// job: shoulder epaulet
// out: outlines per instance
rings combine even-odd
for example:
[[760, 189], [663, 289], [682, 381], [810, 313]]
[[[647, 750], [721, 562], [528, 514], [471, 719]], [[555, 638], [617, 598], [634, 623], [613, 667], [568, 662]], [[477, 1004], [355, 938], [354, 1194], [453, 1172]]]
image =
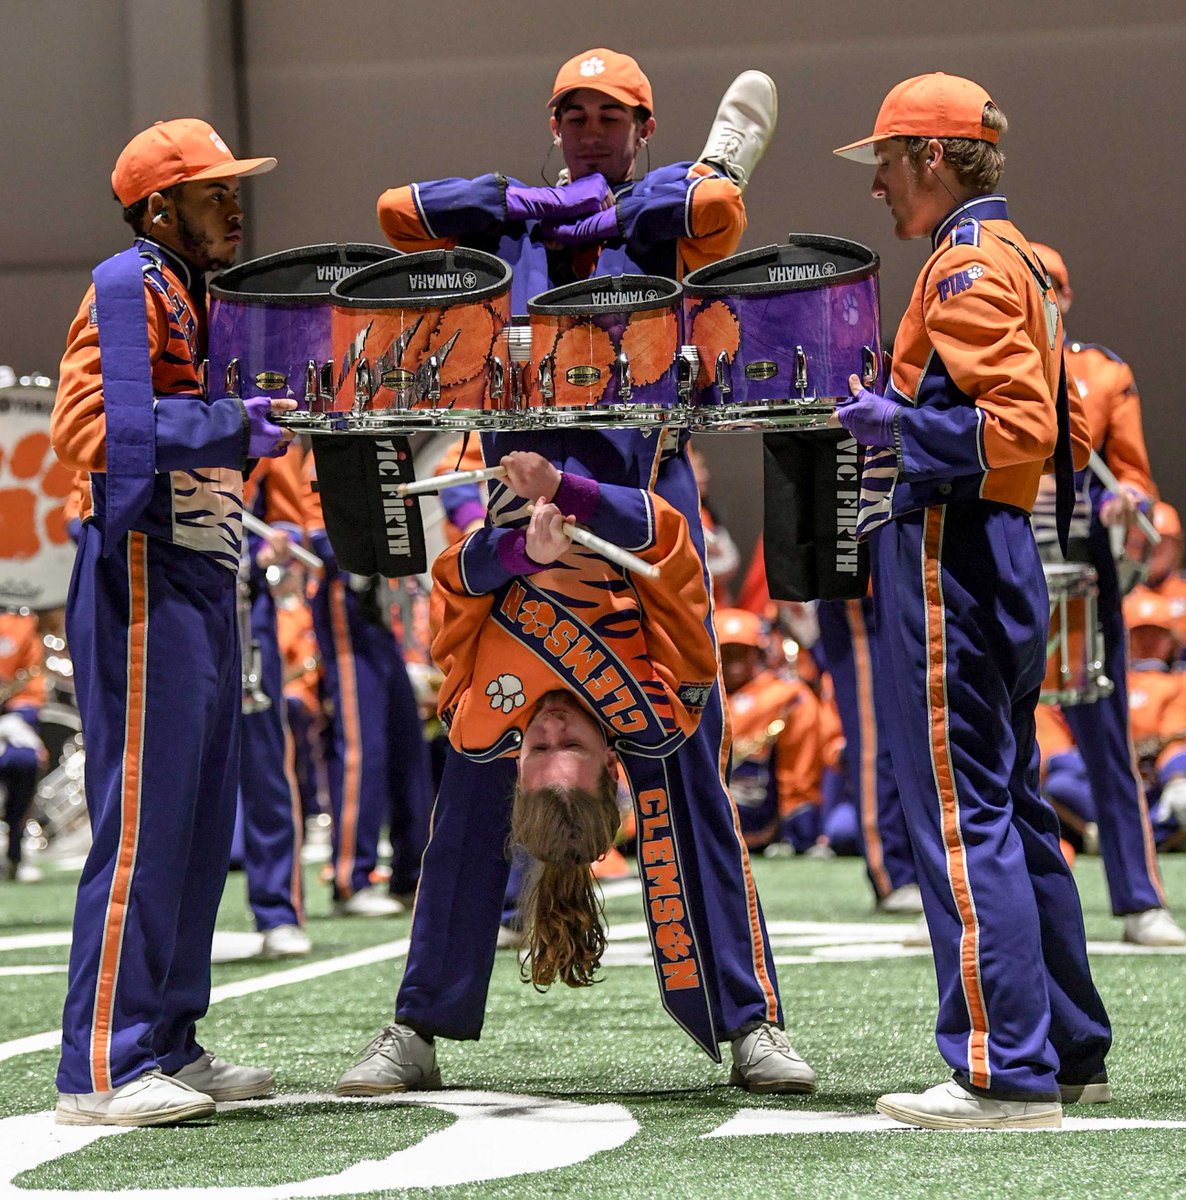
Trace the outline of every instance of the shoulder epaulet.
[[1124, 365], [1125, 360], [1113, 351], [1101, 344], [1076, 341], [1069, 342], [1068, 347], [1071, 351], [1076, 353], [1089, 350], [1095, 350], [1117, 364]]
[[965, 245], [980, 246], [981, 237], [981, 226], [979, 221], [970, 217], [965, 217], [958, 222], [951, 231], [949, 242], [950, 246]]

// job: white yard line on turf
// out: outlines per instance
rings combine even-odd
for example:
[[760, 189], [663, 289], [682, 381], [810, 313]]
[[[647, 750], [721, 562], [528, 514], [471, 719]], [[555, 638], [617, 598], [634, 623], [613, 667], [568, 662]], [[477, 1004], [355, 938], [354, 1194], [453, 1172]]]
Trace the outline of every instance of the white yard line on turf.
[[[410, 943], [408, 937], [340, 956], [285, 969], [218, 986], [211, 990], [210, 1004], [308, 981], [339, 972], [399, 958], [406, 954]], [[0, 1043], [0, 1062], [25, 1054], [56, 1048], [60, 1043], [60, 1030], [56, 1029]]]

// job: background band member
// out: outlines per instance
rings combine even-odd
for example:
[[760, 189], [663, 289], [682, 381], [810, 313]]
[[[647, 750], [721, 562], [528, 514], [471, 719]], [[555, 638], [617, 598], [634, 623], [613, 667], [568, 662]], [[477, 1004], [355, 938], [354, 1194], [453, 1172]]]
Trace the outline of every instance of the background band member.
[[235, 606], [243, 473], [250, 459], [283, 453], [289, 437], [270, 417], [293, 402], [205, 396], [198, 369], [206, 354], [205, 272], [232, 264], [243, 235], [238, 176], [272, 169], [274, 158], [238, 160], [205, 121], [184, 119], [157, 124], [134, 137], [117, 159], [111, 185], [135, 236], [133, 247], [100, 265], [68, 333], [52, 426], [53, 447], [66, 467], [90, 473], [90, 511], [84, 522], [67, 605], [67, 629], [86, 744], [86, 794], [94, 841], [79, 883], [64, 1014], [57, 1121], [70, 1124], [160, 1125], [213, 1114], [215, 1100], [263, 1096], [274, 1086], [271, 1071], [233, 1066], [204, 1052], [194, 1032], [209, 1000], [211, 939], [228, 866], [238, 769], [241, 677]]
[[889, 206], [898, 238], [931, 237], [931, 249], [895, 338], [889, 396], [862, 390], [852, 375], [853, 398], [839, 408], [839, 421], [866, 449], [857, 533], [870, 541], [876, 614], [897, 636], [879, 639], [878, 706], [891, 729], [893, 759], [912, 841], [939, 984], [938, 1046], [955, 1077], [922, 1093], [882, 1096], [877, 1110], [906, 1123], [935, 1128], [1059, 1126], [1061, 1100], [1109, 1099], [1103, 1063], [1111, 1040], [1107, 1016], [1091, 979], [1078, 894], [1059, 847], [1057, 818], [1038, 793], [1034, 711], [1044, 674], [1049, 598], [1029, 518], [1041, 475], [1052, 466], [1064, 490], [1089, 453], [1086, 422], [1062, 368], [1059, 309], [1024, 237], [1009, 219], [1006, 199], [994, 191], [1004, 163], [997, 144], [1006, 122], [986, 91], [972, 81], [937, 73], [905, 80], [886, 95], [872, 135], [836, 152], [876, 166], [871, 194]]
[[[1169, 915], [1156, 858], [1156, 850], [1143, 784], [1137, 771], [1129, 735], [1127, 638], [1122, 611], [1122, 587], [1109, 535], [1112, 527], [1132, 525], [1136, 508], [1151, 509], [1155, 496], [1142, 427], [1140, 400], [1131, 368], [1108, 349], [1070, 339], [1064, 345], [1066, 365], [1081, 396], [1093, 445], [1122, 487], [1115, 496], [1089, 470], [1078, 478], [1079, 513], [1083, 527], [1068, 545], [1068, 558], [1094, 566], [1099, 588], [1097, 609], [1104, 642], [1103, 670], [1113, 684], [1113, 692], [1090, 703], [1061, 706], [1083, 760], [1094, 801], [1099, 846], [1114, 914], [1123, 917], [1123, 940], [1146, 945], [1186, 945], [1186, 934]], [[1053, 479], [1044, 478], [1032, 518], [1044, 559], [1061, 561], [1054, 525]], [[1034, 253], [1048, 272], [1064, 319], [1070, 311], [1073, 295], [1064, 258], [1048, 246], [1034, 243]]]
[[26, 822], [35, 793], [39, 774], [47, 764], [47, 751], [39, 735], [38, 715], [46, 697], [46, 683], [43, 671], [44, 649], [36, 615], [1, 612], [0, 617], [0, 785], [4, 792], [4, 821], [8, 830], [7, 854], [2, 877], [17, 882], [38, 882], [41, 877], [41, 869], [23, 861], [23, 839]]

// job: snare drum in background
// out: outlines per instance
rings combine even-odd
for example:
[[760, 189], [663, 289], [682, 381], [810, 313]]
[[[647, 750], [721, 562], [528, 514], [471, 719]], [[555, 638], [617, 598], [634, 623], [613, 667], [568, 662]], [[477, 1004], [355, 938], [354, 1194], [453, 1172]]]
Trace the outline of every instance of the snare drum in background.
[[531, 427], [645, 427], [684, 422], [684, 412], [679, 403], [678, 360], [681, 341], [680, 314], [682, 290], [677, 282], [658, 276], [626, 275], [595, 277], [547, 291], [530, 300], [531, 360], [525, 371]]
[[219, 273], [210, 283], [209, 350], [209, 391], [212, 396], [268, 394], [297, 400], [299, 409], [284, 420], [294, 428], [321, 428], [333, 393], [329, 290], [334, 283], [366, 266], [400, 255], [392, 248], [362, 244], [322, 244], [293, 249], [252, 260]]
[[787, 243], [739, 254], [693, 271], [684, 280], [684, 332], [698, 359], [690, 426], [698, 431], [719, 432], [785, 428], [823, 428], [838, 399], [849, 395], [848, 377], [855, 372], [867, 387], [875, 387], [879, 375], [880, 337], [877, 253], [858, 243], [823, 235], [791, 233]]
[[1104, 674], [1102, 659], [1103, 643], [1097, 615], [1098, 584], [1096, 570], [1089, 565], [1077, 563], [1061, 563], [1043, 565], [1050, 605], [1050, 625], [1047, 643], [1047, 668], [1039, 699], [1044, 704], [1078, 704], [1091, 703], [1111, 693], [1113, 686]]
[[352, 433], [407, 433], [423, 430], [484, 430], [508, 427], [503, 417], [510, 388], [506, 329], [510, 322], [511, 268], [500, 259], [476, 250], [462, 249], [418, 252], [372, 266], [342, 281], [331, 290], [333, 351], [337, 381], [333, 405], [336, 427]]

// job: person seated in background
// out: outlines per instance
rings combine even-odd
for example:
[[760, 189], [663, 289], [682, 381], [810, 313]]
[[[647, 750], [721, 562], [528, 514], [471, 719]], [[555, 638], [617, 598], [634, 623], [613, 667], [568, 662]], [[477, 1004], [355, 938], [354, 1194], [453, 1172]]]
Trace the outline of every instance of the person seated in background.
[[[1131, 667], [1129, 675], [1130, 712], [1132, 741], [1145, 778], [1154, 837], [1161, 851], [1186, 848], [1186, 673], [1171, 670], [1181, 651], [1169, 600], [1155, 593], [1132, 593], [1125, 601], [1125, 618], [1129, 628]], [[1186, 944], [1186, 938], [1182, 942], [1166, 941], [1167, 945]]]
[[747, 846], [757, 852], [776, 843], [798, 853], [808, 852], [821, 838], [820, 782], [822, 773], [820, 704], [809, 687], [785, 670], [779, 671], [766, 666], [768, 641], [759, 618], [745, 609], [718, 608], [715, 617], [724, 681], [734, 738], [731, 786]]

